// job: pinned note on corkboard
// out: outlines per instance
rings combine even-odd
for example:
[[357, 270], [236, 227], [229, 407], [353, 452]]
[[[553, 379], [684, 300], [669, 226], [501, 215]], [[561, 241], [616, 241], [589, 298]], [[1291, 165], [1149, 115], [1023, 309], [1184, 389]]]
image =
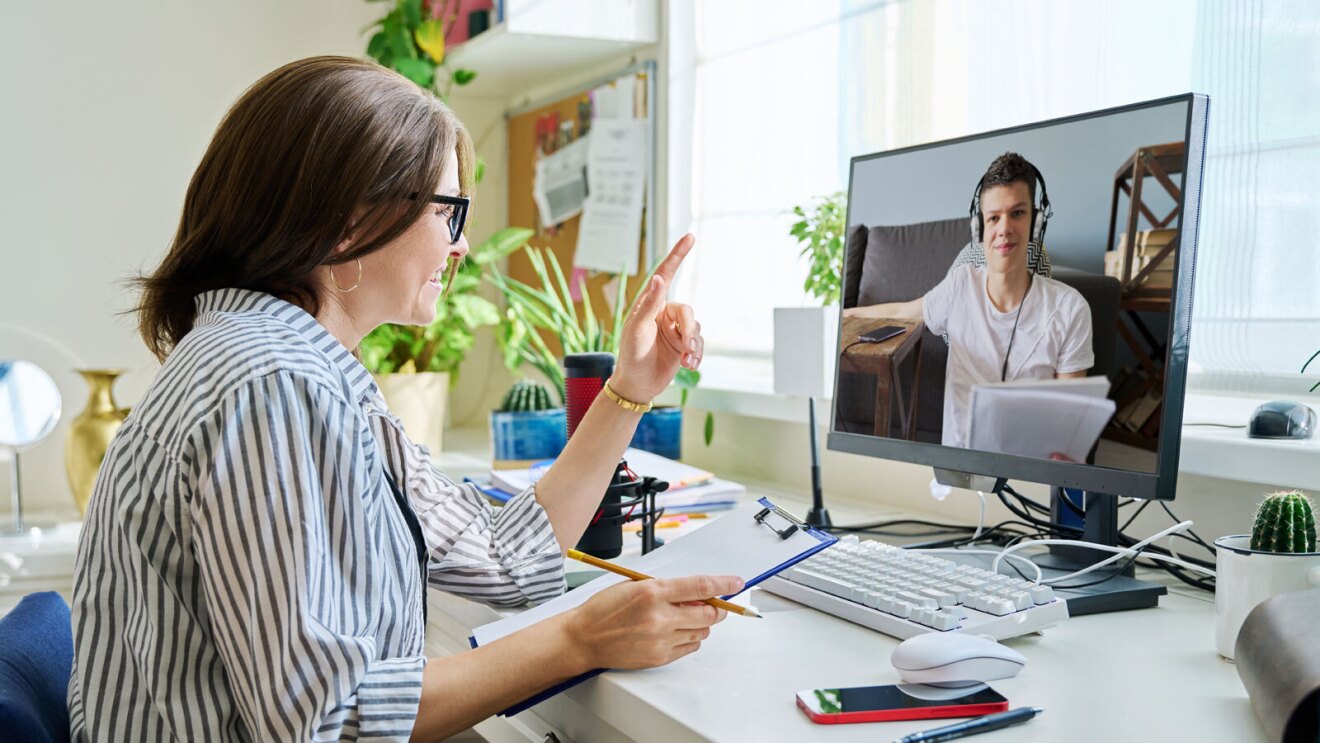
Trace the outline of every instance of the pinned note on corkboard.
[[[627, 297], [632, 298], [660, 257], [650, 242], [655, 230], [655, 142], [654, 105], [655, 63], [647, 62], [539, 104], [515, 110], [508, 115], [508, 224], [536, 228], [530, 246], [549, 249], [570, 283], [573, 295], [580, 304], [583, 284], [598, 318], [609, 316], [620, 272], [627, 278]], [[526, 256], [521, 252], [511, 256], [507, 274], [514, 279], [535, 286], [540, 283]]]

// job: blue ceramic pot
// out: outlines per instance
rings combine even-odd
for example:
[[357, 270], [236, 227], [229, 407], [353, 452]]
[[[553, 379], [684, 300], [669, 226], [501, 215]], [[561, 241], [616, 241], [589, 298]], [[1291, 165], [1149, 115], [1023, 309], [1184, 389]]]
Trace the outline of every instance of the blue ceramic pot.
[[631, 443], [632, 447], [648, 451], [675, 460], [680, 460], [681, 453], [682, 408], [675, 406], [655, 407], [642, 416]]
[[566, 444], [566, 415], [563, 407], [550, 410], [509, 412], [493, 411], [490, 416], [493, 458], [498, 461], [518, 461], [547, 459], [557, 457]]

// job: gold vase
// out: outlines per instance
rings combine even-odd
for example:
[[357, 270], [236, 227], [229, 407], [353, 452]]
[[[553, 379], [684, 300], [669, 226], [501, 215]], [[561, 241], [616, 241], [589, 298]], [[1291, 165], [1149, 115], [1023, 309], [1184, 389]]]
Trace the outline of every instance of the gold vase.
[[113, 399], [112, 386], [117, 377], [125, 372], [121, 369], [78, 370], [88, 385], [91, 391], [85, 409], [71, 422], [66, 449], [66, 467], [72, 492], [81, 514], [85, 515], [97, 474], [111, 440], [129, 412], [129, 408], [119, 408]]

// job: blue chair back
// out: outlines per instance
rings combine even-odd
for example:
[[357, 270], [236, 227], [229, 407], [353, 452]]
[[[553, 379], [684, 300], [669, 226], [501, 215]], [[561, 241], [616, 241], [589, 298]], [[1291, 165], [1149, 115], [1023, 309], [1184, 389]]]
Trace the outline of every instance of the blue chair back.
[[67, 693], [73, 662], [73, 649], [70, 610], [63, 598], [55, 592], [30, 593], [7, 615], [0, 619], [0, 729], [6, 739], [36, 743], [64, 742], [69, 740], [69, 718], [67, 704]]

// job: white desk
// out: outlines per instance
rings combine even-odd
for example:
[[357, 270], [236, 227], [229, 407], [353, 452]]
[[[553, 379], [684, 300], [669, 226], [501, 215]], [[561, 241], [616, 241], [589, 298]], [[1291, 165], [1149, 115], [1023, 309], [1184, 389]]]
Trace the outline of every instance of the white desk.
[[[943, 723], [935, 721], [829, 725], [812, 724], [793, 704], [798, 689], [897, 683], [899, 678], [887, 659], [899, 641], [761, 591], [754, 591], [752, 603], [768, 616], [762, 621], [733, 617], [718, 625], [697, 653], [661, 668], [630, 672], [607, 672], [510, 719], [493, 717], [475, 728], [491, 741], [541, 740], [547, 730], [573, 741], [658, 740], [764, 741], [801, 740], [884, 742]], [[1005, 643], [1025, 654], [1029, 663], [1018, 677], [992, 683], [1015, 706], [1041, 706], [1046, 712], [1027, 724], [975, 737], [987, 743], [1009, 740], [1095, 742], [1162, 740], [1228, 741], [1246, 743], [1266, 740], [1232, 664], [1220, 659], [1214, 649], [1214, 609], [1212, 596], [1173, 584], [1158, 608], [1072, 618], [1038, 636], [1021, 637]], [[498, 610], [432, 591], [428, 651], [437, 654], [465, 651], [470, 628], [500, 618]], [[788, 506], [794, 496], [758, 486], [748, 496], [767, 495]], [[836, 522], [853, 516], [833, 507]], [[1158, 580], [1159, 572], [1141, 577]]]
[[22, 534], [14, 534], [9, 531], [11, 524], [7, 518], [0, 520], [0, 565], [0, 618], [12, 610], [26, 594], [41, 591], [57, 591], [69, 602], [72, 594], [74, 564], [81, 521], [63, 521], [57, 524], [54, 519], [39, 516], [29, 519], [30, 527]]

